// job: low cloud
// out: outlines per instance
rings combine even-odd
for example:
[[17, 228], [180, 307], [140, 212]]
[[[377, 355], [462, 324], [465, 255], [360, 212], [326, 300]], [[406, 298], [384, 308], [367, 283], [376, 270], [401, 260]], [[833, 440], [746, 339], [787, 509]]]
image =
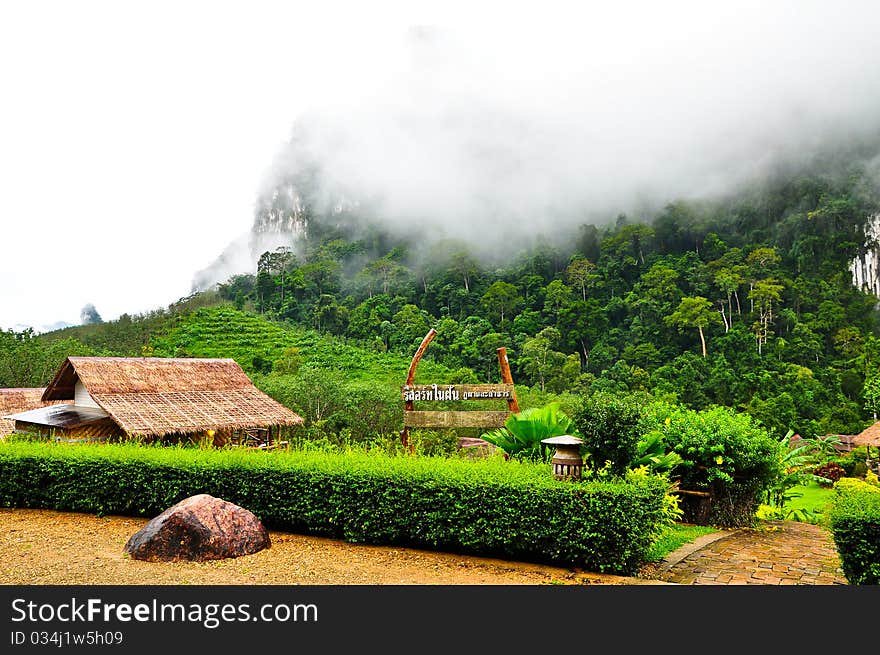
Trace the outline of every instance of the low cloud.
[[[361, 76], [351, 95], [339, 94], [332, 100], [312, 99], [311, 109], [296, 118], [290, 144], [278, 155], [259, 194], [263, 202], [290, 184], [303, 192], [302, 172], [315, 169], [310, 201], [320, 212], [351, 201], [398, 232], [461, 238], [486, 248], [538, 233], [551, 234], [585, 222], [606, 223], [622, 212], [639, 219], [679, 197], [707, 197], [729, 192], [743, 182], [787, 166], [800, 166], [831, 144], [856, 144], [880, 136], [880, 59], [876, 55], [876, 36], [880, 31], [880, 9], [869, 3], [742, 3], [726, 9], [687, 3], [661, 7], [626, 4], [617, 12], [543, 30], [539, 24], [491, 31], [429, 26], [410, 30], [390, 67], [375, 70], [366, 84]], [[258, 203], [257, 224], [265, 218], [265, 208]]]

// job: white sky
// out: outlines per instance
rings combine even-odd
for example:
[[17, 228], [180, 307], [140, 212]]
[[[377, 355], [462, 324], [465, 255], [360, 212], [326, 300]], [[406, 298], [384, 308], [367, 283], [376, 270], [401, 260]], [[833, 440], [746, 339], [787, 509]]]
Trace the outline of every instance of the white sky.
[[[880, 28], [872, 2], [575, 2], [569, 3], [373, 2], [48, 2], [0, 2], [0, 330], [28, 324], [38, 329], [58, 321], [79, 324], [81, 307], [92, 302], [105, 320], [163, 307], [189, 293], [194, 273], [212, 263], [228, 244], [251, 228], [256, 191], [298, 114], [325, 106], [336, 112], [358, 114], [357, 101], [402, 70], [408, 28], [421, 24], [450, 28], [471, 44], [467, 52], [498, 63], [498, 78], [517, 89], [516, 82], [597, 80], [599, 89], [627, 98], [642, 94], [661, 105], [666, 93], [687, 99], [695, 114], [708, 105], [699, 88], [723, 77], [726, 104], [741, 102], [736, 76], [759, 78], [753, 97], [790, 83], [791, 96], [815, 97], [829, 112], [845, 110], [867, 75], [877, 71]], [[528, 102], [531, 111], [541, 111], [541, 99], [510, 91], [510, 103]], [[674, 73], [687, 62], [690, 84]], [[622, 93], [622, 82], [636, 86], [631, 96]], [[659, 84], [665, 70], [672, 85]], [[612, 122], [617, 110], [600, 118]], [[772, 60], [771, 74], [760, 68]]]

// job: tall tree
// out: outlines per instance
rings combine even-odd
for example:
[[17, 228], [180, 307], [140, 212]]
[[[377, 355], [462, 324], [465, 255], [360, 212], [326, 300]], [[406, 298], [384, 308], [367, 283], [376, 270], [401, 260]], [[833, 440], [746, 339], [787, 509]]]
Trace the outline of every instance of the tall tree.
[[688, 328], [697, 328], [700, 338], [703, 358], [707, 357], [707, 349], [704, 329], [710, 325], [721, 321], [720, 317], [712, 308], [712, 303], [703, 296], [683, 297], [676, 310], [664, 319], [668, 325], [675, 326], [680, 330]]
[[554, 374], [561, 375], [566, 361], [566, 355], [555, 350], [561, 336], [558, 330], [552, 327], [546, 327], [534, 337], [525, 341], [522, 347], [522, 354], [520, 358], [520, 363], [523, 369], [532, 381], [538, 383], [542, 392], [545, 391], [548, 381]]
[[730, 314], [729, 318], [725, 318], [725, 328], [727, 332], [732, 324], [733, 316], [733, 306], [732, 302], [735, 295], [737, 306], [737, 313], [741, 314], [738, 295], [736, 295], [739, 288], [744, 282], [743, 276], [735, 267], [719, 269], [715, 274], [714, 280], [719, 289], [725, 294]]
[[448, 269], [457, 274], [462, 281], [465, 291], [470, 292], [471, 280], [480, 271], [479, 262], [467, 251], [463, 250], [452, 253], [449, 259], [448, 265]]
[[781, 260], [774, 247], [762, 247], [761, 246], [754, 249], [746, 258], [746, 264], [748, 273], [749, 285], [749, 298], [752, 300], [751, 311], [755, 312], [754, 303], [755, 297], [750, 295], [759, 279], [770, 278], [771, 273], [775, 272], [776, 264]]
[[864, 408], [872, 413], [873, 420], [877, 420], [880, 409], [880, 374], [875, 374], [868, 378], [865, 383], [862, 392], [863, 397], [865, 401]]
[[516, 286], [507, 282], [499, 280], [493, 283], [482, 297], [482, 303], [488, 313], [500, 318], [499, 329], [503, 330], [505, 317], [514, 313], [522, 303], [522, 299]]
[[600, 277], [596, 271], [596, 267], [594, 263], [586, 259], [581, 258], [577, 258], [572, 260], [566, 270], [566, 276], [571, 286], [580, 289], [582, 293], [582, 298], [585, 302], [587, 298], [587, 290], [595, 285], [599, 281]]
[[552, 314], [554, 322], [558, 321], [559, 311], [571, 302], [572, 298], [572, 290], [560, 280], [553, 280], [546, 288], [544, 310], [546, 314]]
[[770, 333], [770, 326], [773, 322], [773, 312], [774, 302], [778, 304], [781, 300], [781, 294], [784, 287], [780, 284], [776, 284], [776, 279], [771, 278], [763, 280], [759, 280], [754, 283], [748, 297], [752, 302], [758, 314], [758, 319], [754, 325], [759, 354], [763, 353], [763, 346], [767, 343]]
[[[365, 267], [364, 272], [378, 281], [381, 287], [383, 294], [389, 294], [392, 285], [398, 282], [406, 276], [407, 272], [406, 268], [392, 259], [389, 254], [373, 261]], [[372, 297], [372, 285], [370, 285], [370, 294]]]

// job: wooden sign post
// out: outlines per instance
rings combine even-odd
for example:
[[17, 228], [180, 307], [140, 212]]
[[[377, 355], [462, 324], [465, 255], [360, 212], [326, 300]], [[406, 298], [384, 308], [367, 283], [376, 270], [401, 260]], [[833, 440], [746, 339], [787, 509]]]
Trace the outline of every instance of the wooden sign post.
[[[409, 439], [410, 427], [459, 428], [479, 427], [484, 428], [493, 428], [502, 427], [510, 414], [520, 412], [505, 347], [497, 348], [502, 384], [429, 384], [415, 385], [414, 381], [417, 365], [430, 343], [437, 334], [433, 327], [425, 336], [413, 357], [408, 372], [406, 382], [400, 390], [404, 404], [404, 427], [400, 434], [403, 445], [413, 451]], [[415, 411], [415, 401], [455, 401], [486, 400], [490, 399], [506, 400], [508, 409], [499, 411], [474, 410], [468, 411]]]

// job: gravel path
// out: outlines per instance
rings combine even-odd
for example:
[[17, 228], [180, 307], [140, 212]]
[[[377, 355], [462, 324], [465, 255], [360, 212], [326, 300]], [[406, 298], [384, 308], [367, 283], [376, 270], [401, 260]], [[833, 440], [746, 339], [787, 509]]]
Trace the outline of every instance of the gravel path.
[[151, 563], [133, 560], [122, 553], [128, 538], [146, 524], [148, 519], [24, 509], [0, 509], [0, 584], [64, 584], [245, 585], [263, 584], [352, 585], [434, 585], [659, 584], [655, 581], [582, 572], [575, 570], [502, 560], [410, 549], [350, 544], [342, 541], [271, 531], [271, 548], [240, 558], [206, 562]]

